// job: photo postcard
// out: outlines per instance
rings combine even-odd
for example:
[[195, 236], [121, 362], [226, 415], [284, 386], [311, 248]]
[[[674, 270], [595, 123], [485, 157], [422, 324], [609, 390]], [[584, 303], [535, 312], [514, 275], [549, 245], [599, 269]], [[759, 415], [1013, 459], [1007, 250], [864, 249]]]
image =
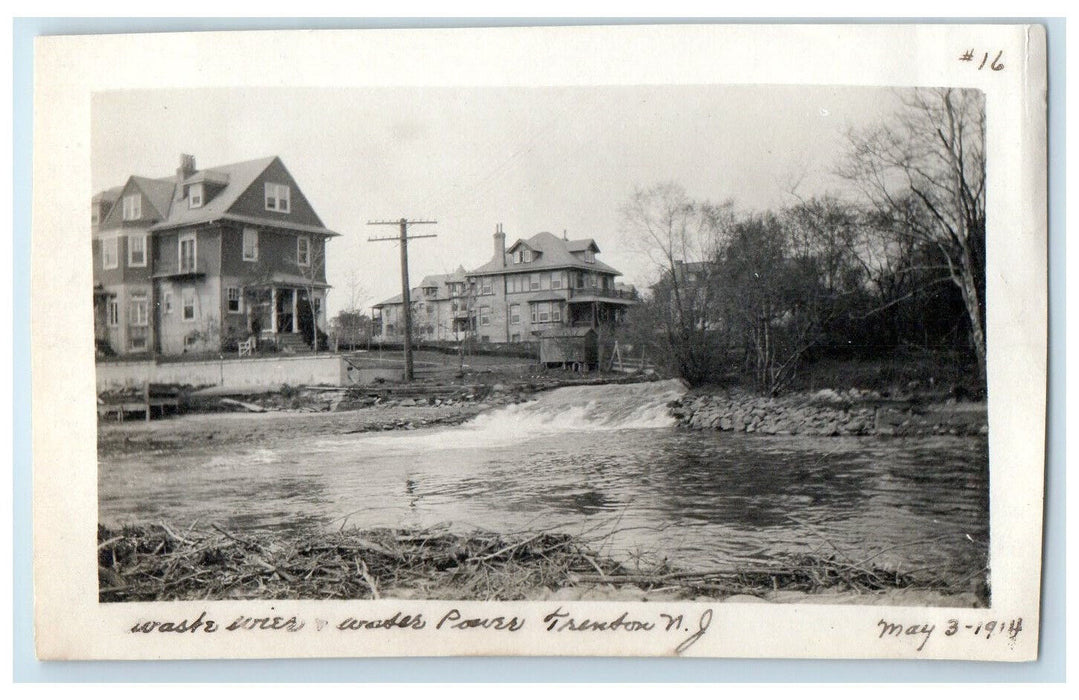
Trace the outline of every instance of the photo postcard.
[[35, 640], [39, 659], [122, 659], [476, 655], [555, 655], [1035, 660], [1038, 648], [1046, 396], [1046, 65], [1043, 27], [987, 25], [681, 25], [202, 33], [39, 37], [35, 46], [32, 301]]

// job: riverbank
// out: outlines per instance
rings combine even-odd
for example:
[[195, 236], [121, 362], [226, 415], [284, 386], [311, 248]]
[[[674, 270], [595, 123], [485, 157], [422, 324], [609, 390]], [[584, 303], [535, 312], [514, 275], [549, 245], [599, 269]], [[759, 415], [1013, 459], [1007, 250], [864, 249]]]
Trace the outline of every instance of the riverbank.
[[98, 421], [98, 457], [181, 449], [210, 441], [214, 446], [263, 445], [279, 440], [298, 440], [315, 436], [340, 435], [395, 430], [407, 430], [460, 424], [486, 411], [531, 400], [539, 393], [562, 387], [638, 381], [632, 377], [621, 377], [614, 381], [552, 376], [514, 383], [447, 385], [418, 382], [410, 385], [390, 384], [382, 386], [345, 388], [325, 387], [283, 387], [279, 390], [248, 394], [195, 393], [188, 398], [184, 414], [150, 421], [130, 420], [123, 422], [102, 419]]
[[964, 402], [927, 396], [885, 397], [878, 392], [853, 389], [842, 392], [827, 389], [815, 392], [792, 393], [778, 397], [768, 397], [737, 390], [705, 389], [693, 391], [671, 405], [671, 411], [681, 427], [694, 430], [730, 431], [770, 435], [847, 436], [866, 436], [988, 435], [987, 408], [985, 402]]
[[959, 583], [951, 585], [877, 567], [871, 561], [847, 562], [825, 557], [793, 556], [785, 564], [751, 570], [694, 572], [675, 570], [663, 564], [654, 567], [630, 566], [602, 555], [601, 543], [561, 533], [544, 532], [503, 535], [488, 532], [454, 533], [441, 529], [415, 530], [348, 530], [307, 535], [297, 533], [246, 531], [235, 535], [216, 525], [179, 532], [164, 525], [98, 529], [99, 600], [105, 602], [246, 599], [349, 599], [556, 600], [716, 600], [737, 603], [799, 602], [978, 607], [988, 603], [984, 590]]
[[334, 412], [311, 412], [284, 410], [260, 413], [191, 413], [162, 420], [114, 422], [98, 421], [98, 455], [102, 458], [130, 454], [189, 449], [194, 445], [210, 445], [223, 448], [248, 445], [267, 446], [280, 441], [296, 441], [316, 436], [339, 435], [394, 430], [410, 430], [441, 425], [456, 425], [492, 408], [508, 403], [509, 399], [494, 399], [474, 402], [439, 405], [382, 406]]

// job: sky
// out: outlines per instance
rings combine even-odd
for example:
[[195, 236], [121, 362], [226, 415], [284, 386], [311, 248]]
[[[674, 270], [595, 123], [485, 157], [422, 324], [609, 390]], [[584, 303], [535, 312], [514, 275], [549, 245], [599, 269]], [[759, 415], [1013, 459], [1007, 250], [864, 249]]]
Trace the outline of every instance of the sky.
[[742, 210], [760, 210], [792, 203], [791, 187], [801, 196], [843, 191], [844, 184], [830, 173], [844, 152], [846, 130], [879, 123], [896, 108], [895, 95], [883, 88], [800, 86], [706, 86], [340, 89], [318, 88], [253, 88], [96, 92], [92, 106], [92, 193], [123, 184], [129, 176], [172, 177], [183, 153], [193, 154], [200, 169], [274, 155], [280, 157], [327, 227], [342, 234], [330, 243], [327, 254], [330, 318], [349, 302], [351, 286], [359, 286], [364, 308], [401, 292], [397, 244], [368, 242], [368, 238], [395, 235], [395, 227], [366, 225], [369, 220], [434, 219], [439, 224], [414, 227], [414, 234], [438, 234], [409, 244], [411, 285], [416, 286], [424, 275], [477, 267], [493, 258], [493, 232], [501, 222], [509, 243], [542, 231], [597, 240], [599, 259], [624, 273], [620, 281], [644, 287], [657, 277], [651, 261], [631, 244], [620, 211], [636, 189], [674, 180], [694, 198], [718, 202], [730, 199]]

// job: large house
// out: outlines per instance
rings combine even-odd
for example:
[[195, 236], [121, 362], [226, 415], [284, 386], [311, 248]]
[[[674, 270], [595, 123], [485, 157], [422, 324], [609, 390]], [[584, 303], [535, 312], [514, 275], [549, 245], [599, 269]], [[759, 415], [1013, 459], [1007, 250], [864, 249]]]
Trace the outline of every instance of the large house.
[[[615, 281], [620, 272], [598, 260], [599, 247], [593, 239], [568, 240], [544, 231], [506, 246], [506, 236], [500, 225], [494, 235], [494, 255], [488, 263], [467, 273], [460, 270], [452, 276], [429, 276], [410, 296], [413, 303], [413, 332], [417, 339], [458, 339], [468, 332], [483, 342], [502, 343], [534, 340], [541, 332], [565, 327], [596, 328], [615, 325], [622, 320], [627, 307], [637, 303], [636, 290]], [[374, 306], [384, 339], [400, 340], [401, 297], [397, 296]], [[460, 291], [442, 294], [442, 286]], [[433, 312], [440, 324], [430, 322]]]
[[[460, 266], [455, 273], [425, 276], [419, 286], [410, 289], [413, 335], [416, 340], [461, 340], [468, 336], [469, 328], [469, 285], [464, 268]], [[402, 296], [399, 294], [373, 306], [377, 333], [384, 341], [402, 341], [404, 332]]]
[[477, 336], [484, 342], [514, 342], [532, 339], [544, 331], [566, 326], [597, 328], [615, 325], [621, 321], [627, 307], [636, 303], [636, 292], [630, 287], [616, 284], [615, 278], [622, 273], [596, 259], [600, 249], [593, 239], [568, 240], [544, 231], [526, 239], [518, 239], [507, 248], [505, 234], [500, 225], [494, 235], [494, 256], [488, 263], [470, 272], [468, 277], [475, 283], [474, 320]]
[[107, 190], [92, 197], [92, 222], [95, 325], [99, 347], [121, 355], [137, 353], [170, 355], [231, 349], [253, 336], [279, 347], [299, 347], [312, 342], [326, 295], [325, 242], [338, 234], [326, 228], [278, 156], [198, 170], [193, 156], [183, 155], [175, 176], [163, 178], [130, 177], [123, 186]]

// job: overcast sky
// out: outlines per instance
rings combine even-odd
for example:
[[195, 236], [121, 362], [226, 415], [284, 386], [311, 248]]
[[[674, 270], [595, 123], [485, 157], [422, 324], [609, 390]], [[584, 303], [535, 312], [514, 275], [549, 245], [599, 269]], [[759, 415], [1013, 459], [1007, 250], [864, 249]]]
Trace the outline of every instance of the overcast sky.
[[172, 176], [182, 153], [194, 154], [199, 169], [273, 155], [280, 156], [327, 227], [342, 234], [328, 248], [329, 310], [331, 317], [347, 301], [349, 273], [358, 276], [367, 292], [365, 306], [401, 292], [396, 244], [367, 242], [368, 237], [393, 235], [397, 229], [364, 225], [369, 219], [435, 218], [439, 225], [416, 227], [415, 233], [438, 233], [438, 238], [419, 240], [408, 246], [413, 287], [424, 275], [480, 266], [492, 257], [495, 224], [502, 223], [509, 242], [544, 231], [597, 240], [601, 259], [624, 273], [621, 281], [642, 286], [655, 279], [649, 261], [626, 246], [619, 210], [635, 189], [673, 179], [697, 199], [732, 200], [743, 210], [776, 207], [791, 202], [788, 190], [796, 181], [803, 196], [841, 189], [830, 173], [849, 127], [879, 122], [896, 104], [886, 89], [797, 86], [640, 87], [428, 89], [229, 89], [98, 93], [93, 102], [92, 191], [123, 184], [129, 175]]

